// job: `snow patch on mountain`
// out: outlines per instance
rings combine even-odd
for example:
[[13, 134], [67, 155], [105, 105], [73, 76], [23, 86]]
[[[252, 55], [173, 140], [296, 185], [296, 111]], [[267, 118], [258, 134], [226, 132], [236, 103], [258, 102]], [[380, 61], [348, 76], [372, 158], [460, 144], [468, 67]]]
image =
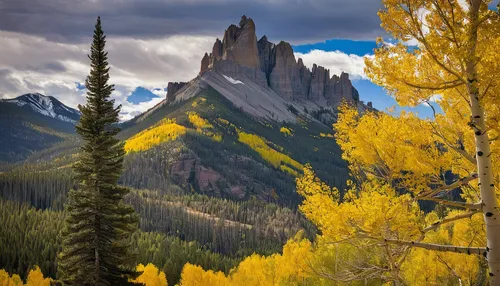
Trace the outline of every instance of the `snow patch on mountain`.
[[234, 79], [234, 78], [224, 75], [222, 76], [231, 83], [234, 84], [245, 84], [242, 81]]
[[5, 102], [15, 104], [20, 107], [28, 106], [34, 111], [40, 114], [66, 122], [76, 124], [77, 121], [80, 114], [77, 110], [68, 107], [53, 97], [49, 96], [45, 96], [41, 94], [37, 93], [29, 93], [31, 94], [26, 94], [13, 99], [7, 99], [2, 101]]

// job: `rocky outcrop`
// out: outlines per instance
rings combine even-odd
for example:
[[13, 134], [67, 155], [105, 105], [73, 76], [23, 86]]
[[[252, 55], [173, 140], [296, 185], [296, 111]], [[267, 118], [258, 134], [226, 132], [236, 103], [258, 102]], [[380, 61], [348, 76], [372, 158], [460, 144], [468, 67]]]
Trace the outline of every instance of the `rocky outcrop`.
[[233, 25], [229, 26], [226, 30], [222, 41], [217, 39], [213, 46], [211, 53], [204, 56], [201, 63], [200, 76], [209, 70], [214, 70], [225, 75], [235, 78], [245, 76], [253, 80], [262, 85], [267, 85], [266, 77], [260, 68], [260, 60], [255, 29], [255, 25], [252, 19], [243, 16], [240, 22], [239, 26]]
[[277, 45], [270, 43], [265, 35], [258, 42], [255, 33], [256, 27], [252, 19], [243, 16], [238, 26], [232, 25], [227, 28], [222, 41], [217, 39], [213, 46], [211, 53], [204, 56], [201, 63], [200, 76], [210, 69], [235, 79], [246, 77], [265, 87], [270, 88], [287, 100], [309, 100], [328, 104], [334, 106], [344, 99], [350, 102], [357, 103], [359, 99], [359, 94], [352, 84], [347, 73], [343, 73], [339, 76], [334, 75], [330, 78], [330, 71], [324, 67], [314, 64], [311, 70], [306, 67], [301, 59], [296, 60], [291, 45], [282, 41]]
[[212, 57], [217, 58], [221, 58], [223, 54], [223, 46], [221, 41], [217, 38], [212, 49]]
[[301, 91], [297, 89], [297, 82], [299, 85], [298, 76], [299, 75], [297, 63], [293, 54], [293, 50], [290, 44], [282, 41], [275, 48], [275, 52], [273, 52], [275, 64], [270, 74], [269, 81], [270, 87], [284, 97], [291, 100], [297, 97], [296, 93]]
[[170, 102], [175, 100], [175, 94], [183, 87], [188, 83], [185, 82], [169, 82], [167, 88], [167, 101]]
[[303, 64], [303, 61], [300, 57], [298, 60], [298, 68], [300, 80], [300, 85], [302, 89], [302, 93], [307, 99], [309, 96], [311, 84], [312, 74], [307, 67]]
[[257, 43], [260, 62], [260, 67], [261, 71], [265, 74], [268, 85], [270, 85], [269, 79], [271, 72], [273, 69], [275, 65], [275, 46], [273, 43], [269, 42], [266, 36], [263, 36]]
[[209, 70], [209, 66], [211, 62], [212, 59], [211, 58], [206, 52], [203, 58], [202, 58], [200, 71], [200, 75], [201, 75], [207, 71]]
[[227, 30], [224, 36], [224, 43], [226, 43], [223, 47], [223, 59], [233, 61], [241, 66], [259, 69], [260, 65], [259, 55], [257, 45], [257, 41], [255, 29], [255, 25], [252, 19], [243, 16], [240, 22], [240, 27], [236, 27], [233, 25]]
[[203, 192], [212, 191], [220, 192], [220, 191], [217, 185], [218, 181], [222, 179], [222, 177], [219, 173], [212, 169], [201, 166], [197, 166], [195, 170], [195, 174], [196, 182], [198, 185], [199, 189], [203, 191]]
[[326, 70], [324, 67], [314, 64], [312, 69], [311, 76], [311, 83], [309, 92], [308, 99], [315, 101], [319, 100], [325, 97], [328, 84], [330, 80], [329, 74], [329, 70]]

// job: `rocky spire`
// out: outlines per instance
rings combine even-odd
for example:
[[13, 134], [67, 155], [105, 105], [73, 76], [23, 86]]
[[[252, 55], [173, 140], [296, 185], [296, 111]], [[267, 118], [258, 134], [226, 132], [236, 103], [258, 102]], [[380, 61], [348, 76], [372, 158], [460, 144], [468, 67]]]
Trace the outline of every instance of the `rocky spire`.
[[252, 19], [245, 16], [243, 16], [240, 22], [240, 28], [233, 25], [229, 27], [224, 36], [224, 53], [223, 58], [234, 62], [242, 66], [256, 68], [260, 68], [260, 63], [257, 45], [256, 28]]
[[175, 100], [175, 94], [183, 87], [188, 83], [185, 82], [169, 82], [167, 88], [167, 101], [170, 102]]
[[315, 101], [315, 100], [319, 100], [325, 97], [326, 93], [327, 82], [330, 80], [329, 74], [329, 70], [328, 70], [321, 66], [314, 64], [312, 69], [311, 78], [311, 83], [309, 92], [308, 99]]
[[210, 61], [211, 60], [208, 54], [209, 53], [205, 53], [204, 57], [202, 58], [200, 71], [200, 75], [201, 75], [207, 71], [208, 71], [209, 67]]
[[253, 19], [243, 16], [238, 26], [234, 25], [230, 25], [225, 31], [222, 42], [218, 38], [213, 46], [211, 55], [206, 54], [201, 63], [200, 76], [209, 70], [214, 70], [225, 75], [237, 78], [245, 76], [263, 85], [267, 85], [265, 74], [260, 70], [260, 62], [259, 51], [257, 46], [256, 29]]
[[273, 54], [275, 45], [273, 43], [269, 42], [266, 36], [264, 35], [257, 43], [258, 50], [260, 62], [260, 68], [263, 73], [264, 71], [267, 81], [268, 85], [270, 85], [269, 79], [270, 75], [271, 72], [275, 65], [275, 54]]
[[222, 41], [218, 39], [214, 43], [211, 54], [205, 54], [201, 63], [200, 76], [209, 70], [213, 70], [222, 74], [236, 78], [246, 77], [265, 87], [269, 87], [288, 100], [308, 100], [325, 102], [332, 105], [338, 104], [343, 99], [354, 102], [359, 101], [359, 94], [352, 84], [347, 73], [343, 73], [339, 76], [333, 75], [330, 79], [330, 71], [324, 67], [314, 64], [311, 70], [306, 67], [301, 58], [296, 61], [291, 44], [282, 41], [277, 45], [270, 42], [265, 35], [257, 42], [255, 22], [250, 18], [243, 15], [238, 26], [233, 24], [226, 29]]
[[298, 72], [298, 67], [294, 57], [292, 48], [290, 44], [286, 42], [282, 41], [275, 48], [273, 53], [275, 65], [271, 72], [269, 77], [270, 87], [284, 97], [288, 99], [294, 99], [294, 96], [297, 91], [296, 86], [297, 80], [299, 79]]
[[216, 41], [213, 46], [212, 51], [212, 55], [214, 58], [218, 58], [222, 57], [223, 53], [223, 49], [222, 42], [217, 37]]

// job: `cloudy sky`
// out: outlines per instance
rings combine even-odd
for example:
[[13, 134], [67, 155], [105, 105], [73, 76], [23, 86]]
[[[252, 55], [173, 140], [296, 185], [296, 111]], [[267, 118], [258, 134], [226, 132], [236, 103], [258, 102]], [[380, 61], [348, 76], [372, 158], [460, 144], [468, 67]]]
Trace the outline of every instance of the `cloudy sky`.
[[[113, 96], [123, 107], [122, 119], [127, 119], [151, 107], [164, 98], [168, 81], [188, 81], [197, 75], [203, 54], [210, 50], [216, 37], [222, 37], [226, 27], [233, 23], [238, 23], [242, 14], [253, 17], [257, 27], [257, 37], [267, 35], [270, 41], [286, 40], [292, 44], [297, 56], [302, 57], [306, 65], [312, 67], [313, 62], [325, 66], [338, 75], [342, 70], [350, 73], [363, 101], [372, 101], [375, 107], [383, 109], [396, 103], [381, 90], [369, 82], [363, 72], [363, 57], [372, 54], [376, 36], [384, 36], [377, 14], [381, 2], [373, 0], [160, 0], [0, 0], [0, 98], [12, 98], [28, 92], [36, 92], [54, 96], [73, 107], [85, 101], [85, 91], [82, 85], [89, 71], [88, 53], [96, 16], [101, 15], [104, 30], [108, 37], [107, 49], [111, 66], [111, 82], [117, 86]], [[425, 113], [427, 108], [423, 107], [419, 111]]]

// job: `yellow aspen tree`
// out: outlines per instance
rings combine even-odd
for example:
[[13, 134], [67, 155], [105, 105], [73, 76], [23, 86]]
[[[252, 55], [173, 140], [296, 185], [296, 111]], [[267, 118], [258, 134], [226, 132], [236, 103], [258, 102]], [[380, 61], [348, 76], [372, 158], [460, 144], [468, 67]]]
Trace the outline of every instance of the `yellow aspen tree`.
[[27, 286], [50, 286], [52, 281], [52, 279], [48, 278], [44, 278], [44, 276], [41, 270], [38, 266], [34, 267], [36, 268], [29, 271], [26, 283]]
[[193, 265], [187, 262], [182, 271], [180, 285], [185, 286], [197, 286], [201, 285], [208, 286], [226, 286], [233, 285], [223, 272], [214, 272], [211, 270], [206, 271], [200, 266]]
[[146, 286], [168, 286], [167, 278], [164, 272], [159, 270], [156, 266], [150, 263], [145, 266], [143, 264], [139, 264], [136, 269], [136, 270], [142, 274], [134, 280], [132, 282], [140, 283]]
[[[498, 144], [500, 112], [500, 62], [497, 57], [500, 44], [500, 23], [499, 14], [488, 7], [491, 1], [485, 0], [456, 1], [452, 0], [382, 0], [383, 8], [379, 13], [383, 28], [400, 43], [394, 44], [385, 43], [381, 40], [373, 58], [366, 60], [366, 74], [377, 84], [382, 86], [403, 106], [415, 106], [424, 102], [437, 101], [443, 112], [437, 114], [433, 120], [422, 121], [404, 114], [400, 118], [372, 117], [385, 122], [356, 121], [356, 115], [345, 116], [355, 124], [367, 125], [361, 128], [373, 136], [386, 136], [386, 146], [367, 148], [367, 155], [373, 162], [360, 159], [360, 143], [369, 144], [374, 140], [364, 138], [365, 142], [349, 143], [351, 132], [340, 132], [338, 140], [346, 152], [346, 156], [355, 155], [361, 166], [372, 166], [372, 175], [391, 176], [408, 185], [419, 199], [433, 200], [444, 205], [464, 208], [468, 212], [459, 214], [454, 220], [473, 216], [476, 211], [482, 212], [486, 235], [486, 245], [472, 249], [465, 246], [456, 246], [387, 238], [385, 242], [411, 247], [418, 247], [436, 251], [448, 251], [464, 253], [477, 253], [486, 257], [491, 285], [500, 285], [500, 212], [498, 202], [498, 180], [500, 176], [498, 169]], [[461, 186], [478, 190], [477, 195], [466, 196], [467, 203], [442, 200], [441, 194]], [[440, 174], [443, 170], [457, 171], [462, 177], [450, 184], [443, 184]], [[368, 126], [379, 128], [381, 135], [374, 134]], [[408, 42], [417, 46], [413, 49], [407, 47]], [[383, 127], [392, 127], [388, 131]]]
[[23, 284], [23, 282], [18, 274], [14, 274], [11, 276], [9, 276], [9, 273], [2, 269], [0, 269], [0, 286], [22, 286]]
[[[448, 285], [456, 283], [482, 285], [487, 275], [481, 266], [480, 255], [466, 255], [485, 251], [485, 236], [483, 219], [479, 211], [472, 214], [468, 211], [451, 210], [441, 218], [435, 211], [425, 214], [420, 208], [412, 193], [400, 194], [395, 187], [379, 177], [371, 177], [370, 173], [361, 185], [350, 184], [350, 189], [340, 198], [339, 192], [320, 181], [313, 172], [310, 166], [306, 166], [303, 176], [297, 179], [297, 192], [305, 198], [299, 209], [318, 227], [321, 234], [317, 236], [316, 242], [309, 255], [306, 270], [321, 278], [315, 282], [333, 281], [334, 285], [380, 285], [384, 283], [395, 285]], [[366, 134], [365, 143], [370, 143], [370, 138], [379, 138]], [[437, 253], [436, 248], [447, 251]]]
[[265, 256], [254, 254], [246, 258], [236, 267], [231, 270], [228, 276], [221, 272], [215, 272], [211, 270], [205, 271], [202, 267], [193, 265], [189, 263], [185, 265], [182, 272], [180, 285], [185, 286], [195, 286], [199, 285], [210, 286], [256, 286], [267, 285], [271, 286], [276, 285], [319, 285], [317, 284], [307, 284], [310, 282], [310, 269], [308, 264], [312, 259], [312, 249], [311, 242], [303, 238], [303, 233], [299, 232], [296, 236], [288, 241], [283, 248], [283, 254], [274, 254], [269, 256]]

